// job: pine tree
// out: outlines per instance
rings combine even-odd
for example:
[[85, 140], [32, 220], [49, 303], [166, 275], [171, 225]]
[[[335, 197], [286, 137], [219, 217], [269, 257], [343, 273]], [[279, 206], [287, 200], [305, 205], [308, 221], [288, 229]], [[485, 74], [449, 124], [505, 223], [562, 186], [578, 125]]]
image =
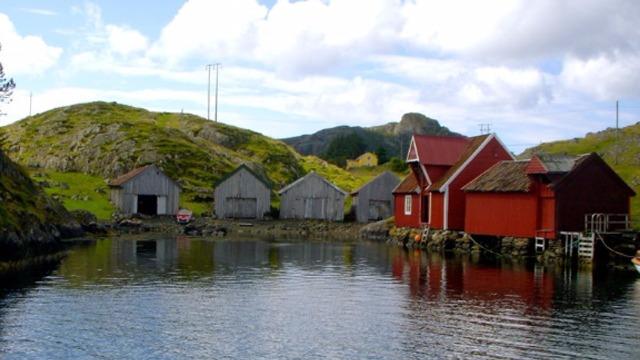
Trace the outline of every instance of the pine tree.
[[[11, 79], [6, 79], [4, 71], [2, 64], [0, 62], [0, 103], [7, 103], [11, 101], [11, 97], [13, 93], [13, 89], [15, 88], [15, 82]], [[4, 132], [0, 128], [0, 151], [3, 146], [5, 139]], [[1, 107], [0, 109], [0, 116], [3, 115]], [[1, 44], [0, 49], [1, 51]]]

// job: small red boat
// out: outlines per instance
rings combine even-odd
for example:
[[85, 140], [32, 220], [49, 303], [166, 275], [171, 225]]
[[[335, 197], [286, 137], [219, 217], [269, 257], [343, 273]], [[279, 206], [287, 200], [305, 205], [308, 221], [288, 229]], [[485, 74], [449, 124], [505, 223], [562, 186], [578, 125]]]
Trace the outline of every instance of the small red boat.
[[187, 209], [180, 209], [177, 214], [176, 217], [176, 221], [180, 224], [186, 224], [192, 221], [193, 219], [193, 212]]
[[640, 273], [640, 259], [637, 254], [636, 257], [632, 258], [631, 261], [635, 267], [638, 272]]

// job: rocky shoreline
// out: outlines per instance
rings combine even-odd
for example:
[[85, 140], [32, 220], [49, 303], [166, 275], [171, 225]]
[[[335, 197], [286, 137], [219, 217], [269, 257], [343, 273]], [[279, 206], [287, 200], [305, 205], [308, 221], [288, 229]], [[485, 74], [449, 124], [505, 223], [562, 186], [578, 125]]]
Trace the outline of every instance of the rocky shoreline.
[[[565, 247], [562, 240], [548, 240], [545, 250], [541, 252], [536, 252], [534, 239], [528, 238], [504, 237], [500, 238], [492, 237], [473, 237], [463, 232], [446, 230], [433, 230], [424, 235], [422, 229], [396, 227], [391, 219], [365, 225], [360, 232], [361, 239], [384, 241], [392, 245], [404, 247], [410, 249], [423, 249], [429, 251], [449, 251], [454, 253], [497, 257], [515, 261], [534, 260], [545, 265], [562, 265], [573, 260], [565, 256]], [[596, 246], [596, 251], [600, 250], [601, 258], [596, 260], [597, 265], [602, 265], [610, 269], [630, 271], [635, 271], [628, 258], [619, 256]], [[633, 254], [638, 246], [633, 240], [619, 240], [614, 243], [614, 250], [620, 253]], [[581, 266], [593, 266], [595, 263], [578, 261]]]
[[125, 218], [110, 222], [99, 222], [88, 216], [80, 222], [87, 232], [98, 235], [118, 235], [154, 233], [178, 236], [182, 235], [198, 237], [248, 237], [271, 238], [276, 237], [306, 239], [320, 239], [327, 238], [341, 240], [357, 240], [361, 229], [365, 224], [346, 222], [342, 223], [313, 220], [224, 220], [207, 217], [199, 217], [187, 225], [176, 224], [174, 217], [139, 217]]

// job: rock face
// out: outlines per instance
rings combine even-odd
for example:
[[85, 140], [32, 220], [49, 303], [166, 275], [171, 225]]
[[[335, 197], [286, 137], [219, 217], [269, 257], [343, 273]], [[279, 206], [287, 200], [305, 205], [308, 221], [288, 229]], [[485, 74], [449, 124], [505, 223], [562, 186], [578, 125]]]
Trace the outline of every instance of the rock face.
[[325, 153], [332, 140], [338, 137], [355, 133], [362, 139], [366, 146], [368, 151], [374, 151], [380, 146], [386, 149], [387, 153], [393, 156], [400, 153], [400, 145], [405, 152], [412, 134], [453, 135], [460, 135], [452, 132], [446, 127], [440, 125], [439, 121], [426, 117], [425, 115], [417, 113], [408, 113], [403, 115], [400, 122], [394, 122], [379, 126], [366, 128], [360, 127], [342, 126], [321, 130], [313, 134], [283, 139], [283, 141], [292, 146], [301, 154], [321, 156]]
[[0, 149], [0, 261], [14, 260], [55, 250], [60, 246], [60, 239], [79, 236], [83, 233], [80, 226], [60, 203], [48, 197], [39, 186], [34, 183], [22, 169], [6, 157]]

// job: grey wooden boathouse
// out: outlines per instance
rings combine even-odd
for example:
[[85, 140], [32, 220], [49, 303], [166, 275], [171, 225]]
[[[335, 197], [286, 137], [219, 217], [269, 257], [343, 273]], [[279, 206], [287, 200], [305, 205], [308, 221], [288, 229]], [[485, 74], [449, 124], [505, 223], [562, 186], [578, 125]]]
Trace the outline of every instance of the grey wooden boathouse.
[[174, 215], [178, 212], [179, 208], [180, 186], [154, 165], [148, 165], [143, 167], [137, 168], [109, 182], [111, 190], [111, 201], [122, 214], [129, 215], [135, 214], [156, 215]]
[[400, 181], [395, 175], [388, 171], [381, 174], [358, 189], [351, 193], [353, 200], [352, 211], [355, 211], [357, 221], [363, 223], [371, 221], [378, 221], [393, 216], [394, 210], [393, 191]]
[[342, 221], [344, 218], [344, 201], [347, 193], [319, 175], [314, 171], [288, 185], [279, 191], [281, 198], [280, 219], [315, 219], [335, 221]]
[[214, 200], [214, 209], [218, 218], [226, 219], [230, 218], [243, 219], [263, 219], [265, 214], [270, 211], [271, 191], [271, 186], [265, 179], [255, 173], [247, 165], [243, 164], [219, 181], [215, 187]]

